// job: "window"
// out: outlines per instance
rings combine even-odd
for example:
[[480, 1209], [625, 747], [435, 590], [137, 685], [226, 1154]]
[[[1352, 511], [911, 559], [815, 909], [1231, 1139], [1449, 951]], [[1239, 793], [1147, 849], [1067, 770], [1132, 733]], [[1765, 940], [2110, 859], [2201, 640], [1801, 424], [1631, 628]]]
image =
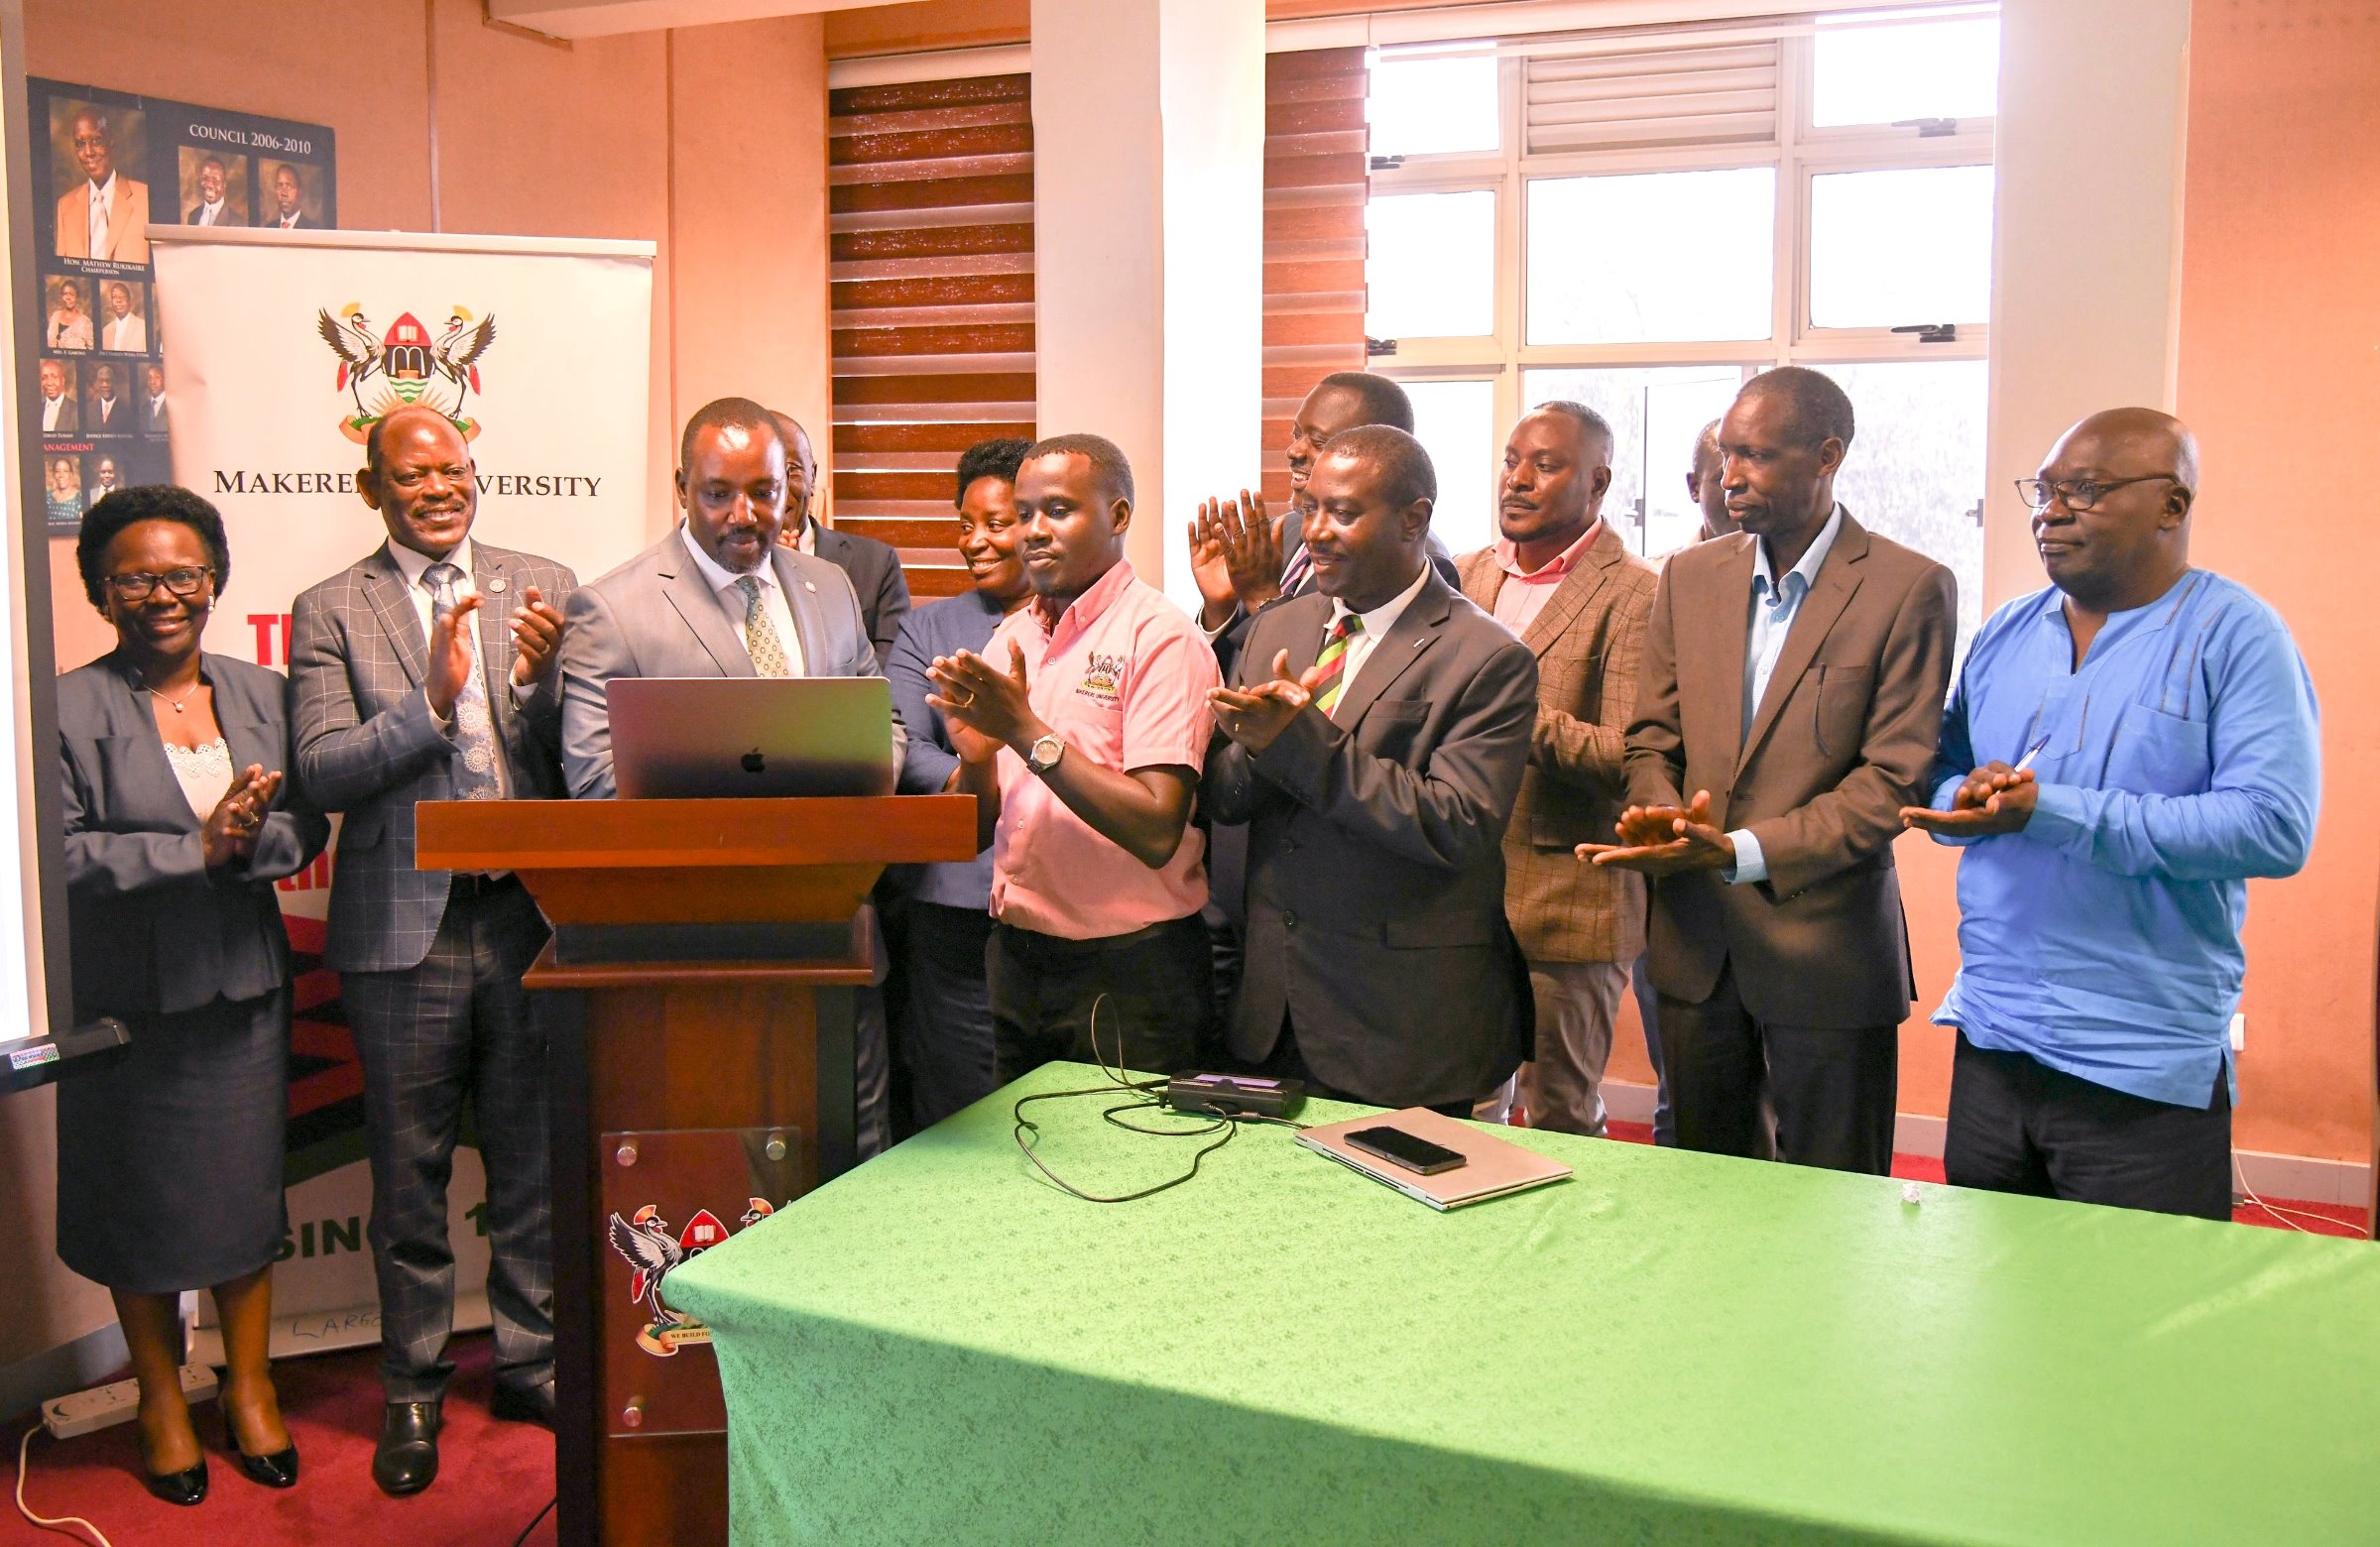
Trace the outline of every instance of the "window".
[[1703, 427], [1726, 412], [1750, 370], [1744, 366], [1562, 369], [1527, 371], [1523, 398], [1529, 406], [1559, 399], [1578, 402], [1600, 413], [1613, 426], [1613, 480], [1605, 500], [1604, 514], [1639, 553], [1661, 554], [1693, 542], [1699, 535], [1702, 513], [1685, 488], [1693, 449]]
[[1494, 498], [1501, 444], [1495, 432], [1492, 383], [1484, 380], [1411, 382], [1405, 384], [1415, 412], [1416, 432], [1439, 474], [1439, 490], [1432, 517], [1432, 533], [1453, 552], [1462, 554], [1495, 541]]
[[[1439, 532], [1452, 546], [1488, 540], [1502, 439], [1527, 407], [1560, 396], [1592, 406], [1615, 427], [1613, 482], [1604, 512], [1639, 551], [1656, 556], [1693, 539], [1701, 519], [1684, 488], [1695, 436], [1754, 371], [1792, 362], [1830, 372], [1851, 393], [1860, 426], [1838, 490], [1863, 523], [1939, 557], [1960, 575], [1963, 633], [1972, 633], [1980, 608], [1984, 361], [1987, 357], [1999, 17], [1994, 4], [1954, 6], [1530, 38], [1374, 51], [1368, 333], [1385, 349], [1372, 362], [1413, 390], [1443, 489]], [[1485, 108], [1490, 68], [1498, 107]]]
[[1714, 231], [1730, 228], [1767, 229], [1773, 222], [1775, 169], [1762, 167], [1736, 170], [1531, 179], [1527, 190], [1527, 333], [1530, 344], [1583, 344], [1765, 338], [1771, 329], [1773, 249], [1770, 243], [1713, 240]]
[[1810, 323], [1815, 328], [1890, 327], [1913, 321], [1979, 323], [1988, 318], [1994, 171], [1989, 165], [1822, 174], [1812, 178]]
[[1493, 332], [1495, 214], [1496, 192], [1489, 190], [1371, 196], [1366, 207], [1368, 303], [1365, 330], [1372, 337], [1488, 335]]
[[1447, 57], [1403, 61], [1384, 60], [1372, 71], [1366, 103], [1370, 155], [1388, 157], [1493, 151], [1498, 143], [1500, 107], [1497, 60], [1491, 48]]

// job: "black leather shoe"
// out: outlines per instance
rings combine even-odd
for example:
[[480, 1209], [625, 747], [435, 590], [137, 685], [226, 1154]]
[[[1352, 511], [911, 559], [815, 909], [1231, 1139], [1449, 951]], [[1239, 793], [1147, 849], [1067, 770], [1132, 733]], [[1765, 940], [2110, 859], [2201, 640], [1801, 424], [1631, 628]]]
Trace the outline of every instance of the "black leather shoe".
[[500, 1383], [495, 1387], [490, 1409], [493, 1416], [500, 1420], [539, 1423], [551, 1428], [555, 1414], [554, 1386], [550, 1378], [534, 1387], [519, 1387]]
[[298, 1453], [294, 1443], [279, 1452], [262, 1456], [249, 1455], [241, 1446], [230, 1414], [226, 1409], [223, 1413], [226, 1439], [241, 1472], [252, 1481], [269, 1488], [286, 1488], [295, 1487], [298, 1477]]
[[436, 1440], [441, 1424], [441, 1403], [436, 1400], [421, 1402], [391, 1402], [386, 1405], [383, 1427], [374, 1454], [372, 1473], [378, 1487], [390, 1496], [406, 1496], [424, 1490], [436, 1477], [438, 1461]]
[[185, 1470], [171, 1474], [155, 1474], [144, 1470], [143, 1479], [149, 1490], [160, 1499], [176, 1505], [192, 1506], [202, 1501], [208, 1490], [208, 1470], [203, 1456], [197, 1464]]

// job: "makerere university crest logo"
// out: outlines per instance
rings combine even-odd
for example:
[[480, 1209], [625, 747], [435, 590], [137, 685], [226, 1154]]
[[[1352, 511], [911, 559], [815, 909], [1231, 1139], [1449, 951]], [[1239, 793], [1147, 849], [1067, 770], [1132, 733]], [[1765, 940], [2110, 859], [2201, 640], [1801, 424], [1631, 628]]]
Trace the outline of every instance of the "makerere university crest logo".
[[380, 418], [402, 407], [424, 405], [444, 415], [468, 440], [476, 437], [481, 426], [466, 411], [471, 396], [482, 391], [479, 363], [497, 337], [494, 316], [477, 317], [462, 305], [453, 305], [444, 331], [434, 336], [411, 311], [402, 314], [382, 333], [377, 333], [358, 302], [349, 302], [334, 316], [326, 309], [317, 310], [317, 333], [341, 361], [334, 390], [350, 393], [353, 413], [341, 414], [340, 428], [346, 437], [360, 445]]

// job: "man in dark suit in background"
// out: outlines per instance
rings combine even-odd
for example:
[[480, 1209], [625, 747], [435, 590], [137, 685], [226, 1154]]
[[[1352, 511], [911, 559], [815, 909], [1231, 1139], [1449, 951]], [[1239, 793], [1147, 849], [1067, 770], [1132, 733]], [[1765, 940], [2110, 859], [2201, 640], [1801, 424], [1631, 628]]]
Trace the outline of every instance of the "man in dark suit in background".
[[1304, 1079], [1318, 1093], [1393, 1107], [1424, 1105], [1464, 1118], [1528, 1055], [1532, 1022], [1526, 968], [1505, 916], [1502, 836], [1527, 761], [1537, 709], [1537, 666], [1529, 649], [1437, 576], [1428, 559], [1428, 527], [1437, 484], [1426, 453], [1408, 433], [1370, 425], [1337, 434], [1314, 462], [1302, 537], [1317, 589], [1267, 608], [1253, 620], [1229, 686], [1215, 693], [1218, 724], [1200, 794], [1215, 819], [1250, 823], [1245, 970], [1227, 1041], [1234, 1056], [1272, 1075]]
[[552, 1288], [544, 1043], [520, 983], [549, 931], [518, 877], [415, 869], [416, 801], [562, 797], [558, 759], [560, 612], [576, 577], [554, 561], [472, 542], [477, 471], [461, 433], [434, 409], [401, 408], [372, 427], [358, 493], [384, 520], [390, 539], [355, 565], [297, 598], [290, 668], [298, 786], [319, 809], [342, 813], [324, 962], [338, 973], [361, 1060], [374, 1197], [370, 1234], [380, 1297], [387, 1405], [372, 1468], [376, 1484], [395, 1497], [420, 1491], [434, 1480], [455, 1287], [446, 1192], [465, 1098], [473, 1105], [486, 1176], [497, 1415], [550, 1421], [553, 1406]]
[[792, 449], [795, 481], [787, 499], [786, 540], [799, 550], [823, 558], [844, 571], [858, 597], [880, 668], [884, 664], [899, 635], [901, 621], [911, 609], [911, 597], [896, 549], [878, 539], [821, 526], [812, 513], [818, 489], [818, 467], [812, 444], [804, 428], [787, 414], [772, 411], [774, 421]]
[[[1316, 459], [1338, 433], [1368, 425], [1385, 425], [1411, 434], [1417, 425], [1409, 395], [1392, 379], [1368, 372], [1337, 372], [1325, 377], [1301, 403], [1292, 420], [1286, 455], [1291, 493], [1289, 509], [1278, 518], [1267, 517], [1262, 501], [1244, 491], [1240, 502], [1209, 500], [1191, 527], [1190, 547], [1194, 579], [1202, 594], [1201, 626], [1216, 649], [1223, 670], [1230, 673], [1253, 614], [1277, 598], [1306, 594], [1316, 584], [1301, 538], [1305, 513], [1312, 507], [1306, 491]], [[1453, 557], [1433, 532], [1427, 538], [1428, 559], [1451, 589], [1461, 588]]]
[[1835, 382], [1815, 371], [1786, 366], [1750, 380], [1722, 422], [1723, 481], [1740, 533], [1672, 555], [1656, 591], [1626, 754], [1629, 800], [1614, 844], [1581, 845], [1580, 858], [1634, 869], [1654, 879], [1650, 965], [1679, 1146], [1882, 1174], [1890, 1169], [1897, 1084], [1897, 1031], [1915, 994], [1892, 848], [1903, 806], [1922, 802], [1951, 673], [1956, 633], [1955, 579], [1945, 566], [1862, 529], [1834, 499], [1834, 483], [1854, 430], [1851, 403]]

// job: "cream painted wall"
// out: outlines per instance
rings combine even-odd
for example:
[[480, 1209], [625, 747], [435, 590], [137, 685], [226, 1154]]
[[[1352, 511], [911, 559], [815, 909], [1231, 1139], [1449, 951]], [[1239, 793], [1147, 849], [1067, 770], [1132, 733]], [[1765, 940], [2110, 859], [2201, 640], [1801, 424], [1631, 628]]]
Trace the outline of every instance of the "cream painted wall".
[[1039, 428], [1042, 434], [1094, 430], [1118, 441], [1133, 464], [1138, 501], [1127, 547], [1138, 575], [1193, 604], [1181, 531], [1205, 488], [1202, 469], [1255, 466], [1260, 400], [1261, 268], [1255, 245], [1239, 237], [1261, 225], [1262, 116], [1245, 111], [1264, 96], [1261, 0], [1034, 0], [1035, 64], [1033, 97]]
[[[644, 239], [659, 243], [653, 349], [653, 534], [675, 518], [666, 494], [678, 417], [709, 397], [732, 391], [759, 396], [823, 428], [828, 399], [823, 29], [816, 16], [580, 42], [567, 50], [484, 26], [477, 0], [27, 0], [28, 70], [34, 74], [328, 125], [337, 133], [341, 224], [353, 228], [433, 229], [432, 128], [434, 124], [436, 229]], [[104, 1326], [113, 1318], [105, 1296], [52, 1257], [54, 1165], [48, 1094], [0, 1102], [0, 1253], [30, 1268], [0, 1329], [0, 1368]], [[53, 546], [62, 664], [75, 664], [111, 643], [73, 581], [70, 542]]]

